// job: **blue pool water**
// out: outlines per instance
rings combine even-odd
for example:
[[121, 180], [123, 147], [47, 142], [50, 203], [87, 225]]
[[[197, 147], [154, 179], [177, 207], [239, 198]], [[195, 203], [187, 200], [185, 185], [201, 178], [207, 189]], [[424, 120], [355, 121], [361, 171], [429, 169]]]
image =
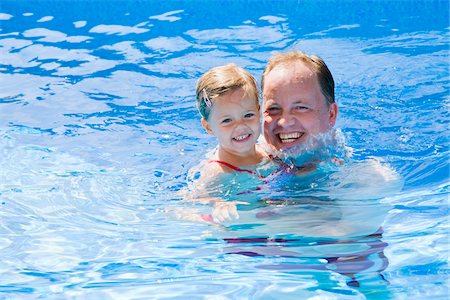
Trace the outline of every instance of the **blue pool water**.
[[[0, 299], [379, 299], [448, 299], [449, 199], [449, 17], [449, 1], [113, 1], [28, 1], [2, 0], [0, 8]], [[194, 99], [196, 79], [210, 67], [232, 62], [249, 69], [259, 80], [266, 61], [274, 52], [294, 49], [322, 56], [334, 75], [340, 112], [337, 124], [356, 162], [338, 178], [326, 198], [337, 198], [330, 203], [294, 182], [290, 199], [278, 189], [275, 194], [257, 195], [263, 203], [261, 207], [241, 209], [241, 219], [225, 228], [178, 219], [175, 212], [209, 208], [181, 201], [188, 184], [188, 173], [215, 145], [215, 141], [202, 130]], [[374, 184], [378, 197], [367, 197], [367, 191], [343, 182], [353, 176], [368, 185], [373, 176], [358, 169], [359, 164], [376, 159], [399, 174], [401, 184], [392, 189]], [[304, 229], [331, 229], [347, 208], [351, 208], [352, 222], [346, 227], [368, 232], [356, 239], [306, 234]], [[314, 212], [323, 212], [319, 227], [312, 223]], [[272, 202], [265, 196], [281, 196], [284, 202]]]

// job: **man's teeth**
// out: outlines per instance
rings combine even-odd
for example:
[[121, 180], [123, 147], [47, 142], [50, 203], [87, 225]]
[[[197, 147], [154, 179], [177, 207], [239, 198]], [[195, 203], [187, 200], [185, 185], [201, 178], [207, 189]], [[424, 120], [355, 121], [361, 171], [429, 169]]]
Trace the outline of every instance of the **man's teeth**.
[[250, 136], [250, 134], [244, 134], [246, 135], [242, 135], [234, 137], [234, 139], [239, 141], [242, 140], [243, 140]]
[[281, 133], [280, 132], [279, 137], [282, 143], [289, 143], [293, 142], [297, 139], [301, 137], [302, 134], [298, 133], [300, 132], [297, 132], [293, 133]]

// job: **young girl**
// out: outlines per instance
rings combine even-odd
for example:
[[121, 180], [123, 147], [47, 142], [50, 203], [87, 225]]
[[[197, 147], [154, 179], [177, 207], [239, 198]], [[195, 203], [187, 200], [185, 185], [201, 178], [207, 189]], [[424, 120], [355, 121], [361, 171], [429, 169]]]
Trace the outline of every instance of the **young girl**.
[[202, 117], [201, 122], [204, 129], [217, 138], [218, 146], [216, 153], [209, 161], [206, 172], [208, 177], [214, 176], [224, 172], [252, 172], [242, 167], [250, 166], [260, 163], [265, 156], [264, 152], [255, 144], [261, 132], [260, 117], [260, 111], [256, 81], [250, 73], [234, 64], [229, 64], [211, 69], [201, 76], [197, 84], [196, 94], [198, 109]]
[[[235, 172], [244, 173], [258, 178], [258, 174], [249, 167], [260, 163], [266, 156], [256, 143], [261, 131], [257, 84], [255, 79], [250, 73], [234, 64], [229, 64], [222, 66], [216, 67], [203, 74], [198, 81], [196, 90], [197, 106], [200, 113], [202, 126], [208, 133], [216, 137], [218, 142], [218, 147], [209, 159], [201, 164], [199, 170], [200, 176], [196, 183], [196, 190], [206, 194], [214, 189], [215, 185], [223, 184], [226, 174]], [[226, 201], [220, 197], [207, 197], [207, 202], [213, 204], [214, 208], [212, 215], [208, 216], [206, 221], [219, 222], [229, 219], [238, 218], [236, 204], [248, 204], [241, 201]], [[235, 188], [231, 182], [225, 189], [231, 189]]]

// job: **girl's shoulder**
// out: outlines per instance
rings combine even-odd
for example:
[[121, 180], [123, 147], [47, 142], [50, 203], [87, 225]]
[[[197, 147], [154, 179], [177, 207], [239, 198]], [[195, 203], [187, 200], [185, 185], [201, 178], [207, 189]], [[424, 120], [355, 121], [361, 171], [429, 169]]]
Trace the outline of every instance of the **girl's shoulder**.
[[220, 163], [218, 163], [216, 159], [207, 159], [202, 162], [201, 178], [202, 177], [205, 179], [218, 177], [226, 172], [223, 167]]

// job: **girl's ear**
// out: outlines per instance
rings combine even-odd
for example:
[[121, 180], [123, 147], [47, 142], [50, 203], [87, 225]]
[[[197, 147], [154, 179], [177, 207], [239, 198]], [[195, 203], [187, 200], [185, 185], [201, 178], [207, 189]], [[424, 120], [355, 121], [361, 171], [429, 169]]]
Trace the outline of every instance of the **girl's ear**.
[[201, 120], [202, 126], [209, 134], [213, 135], [213, 132], [210, 126], [205, 118], [202, 118]]

